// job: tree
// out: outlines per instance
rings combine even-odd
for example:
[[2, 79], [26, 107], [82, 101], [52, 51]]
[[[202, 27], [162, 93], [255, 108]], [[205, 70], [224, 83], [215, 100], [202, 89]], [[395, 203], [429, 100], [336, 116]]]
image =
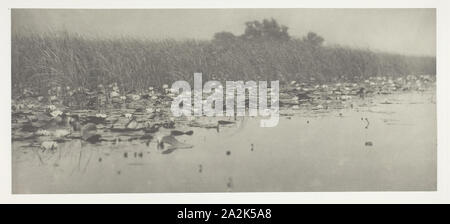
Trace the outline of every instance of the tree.
[[271, 20], [265, 19], [262, 22], [258, 21], [250, 21], [245, 23], [246, 26], [244, 34], [240, 37], [246, 40], [267, 40], [286, 41], [290, 39], [288, 32], [288, 27], [283, 25], [279, 25], [276, 20], [272, 18]]
[[322, 37], [313, 32], [309, 32], [306, 36], [307, 37], [303, 37], [303, 41], [308, 44], [312, 46], [321, 46], [323, 44], [324, 40]]
[[237, 38], [236, 37], [233, 33], [229, 32], [226, 32], [225, 31], [221, 32], [215, 33], [213, 41], [220, 42], [228, 43], [233, 41]]

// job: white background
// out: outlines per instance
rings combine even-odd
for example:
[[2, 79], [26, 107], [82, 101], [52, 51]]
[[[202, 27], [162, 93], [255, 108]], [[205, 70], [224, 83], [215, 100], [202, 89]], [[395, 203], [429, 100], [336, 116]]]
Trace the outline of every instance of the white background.
[[[253, 1], [243, 0], [229, 0], [225, 1], [205, 0], [191, 0], [187, 1], [163, 0], [154, 1], [148, 0], [98, 0], [94, 1], [84, 0], [38, 0], [12, 0], [1, 3], [0, 34], [0, 53], [1, 57], [0, 64], [1, 73], [0, 80], [0, 102], [2, 106], [0, 121], [1, 128], [0, 169], [0, 203], [450, 203], [450, 184], [449, 129], [450, 125], [449, 114], [450, 78], [449, 74], [450, 50], [449, 44], [450, 38], [449, 27], [450, 1], [446, 0], [375, 0], [366, 1], [356, 0], [310, 0], [306, 1], [292, 0], [257, 0]], [[11, 195], [11, 67], [11, 8], [437, 8], [437, 101], [438, 135], [438, 191], [434, 192], [309, 192], [287, 193], [163, 193], [135, 194], [77, 194], [33, 195]]]

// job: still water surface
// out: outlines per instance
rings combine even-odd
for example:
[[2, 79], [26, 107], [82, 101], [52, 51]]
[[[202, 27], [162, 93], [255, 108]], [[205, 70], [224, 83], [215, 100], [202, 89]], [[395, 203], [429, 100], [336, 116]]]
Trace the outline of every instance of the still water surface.
[[437, 161], [436, 138], [436, 106], [434, 102], [434, 92], [430, 91], [423, 93], [407, 93], [386, 96], [391, 104], [383, 104], [386, 97], [374, 97], [370, 105], [361, 101], [352, 109], [320, 111], [300, 110], [291, 111], [292, 115], [281, 117], [278, 126], [273, 128], [260, 128], [258, 118], [246, 118], [231, 126], [223, 127], [219, 131], [212, 129], [185, 127], [195, 133], [191, 136], [180, 136], [179, 140], [195, 146], [189, 149], [179, 149], [168, 154], [163, 154], [158, 151], [154, 140], [148, 145], [138, 141], [94, 144], [85, 144], [77, 140], [59, 144], [59, 148], [55, 153], [39, 154], [38, 150], [23, 146], [20, 142], [13, 142], [13, 193], [110, 193], [153, 192], [215, 192], [316, 191], [409, 191], [436, 190], [436, 165]]

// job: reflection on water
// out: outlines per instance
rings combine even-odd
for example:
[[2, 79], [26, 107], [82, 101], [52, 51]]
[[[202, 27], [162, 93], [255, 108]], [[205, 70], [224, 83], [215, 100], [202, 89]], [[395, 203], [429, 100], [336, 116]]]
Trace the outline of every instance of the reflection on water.
[[[58, 143], [58, 150], [43, 151], [19, 142], [13, 142], [13, 193], [103, 193], [126, 192], [207, 192], [286, 191], [361, 191], [394, 190], [436, 190], [436, 105], [429, 99], [435, 97], [433, 92], [391, 95], [388, 102], [374, 97], [372, 105], [361, 101], [343, 110], [295, 110], [283, 112], [279, 125], [273, 128], [260, 128], [258, 118], [247, 117], [217, 128], [195, 127], [186, 127], [175, 138], [182, 144], [192, 145], [191, 148], [174, 149], [169, 152], [158, 150], [156, 139], [134, 138], [130, 140], [111, 141], [94, 144], [87, 144], [77, 140]], [[208, 118], [201, 118], [199, 122], [218, 122]], [[142, 133], [135, 133], [131, 135], [145, 135]], [[194, 131], [187, 134], [183, 131]]]

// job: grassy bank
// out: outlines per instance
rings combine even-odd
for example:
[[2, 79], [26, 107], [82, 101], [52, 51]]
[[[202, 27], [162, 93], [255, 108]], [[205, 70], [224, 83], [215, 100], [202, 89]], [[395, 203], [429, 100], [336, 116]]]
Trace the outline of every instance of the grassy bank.
[[281, 83], [295, 80], [304, 82], [309, 81], [326, 82], [364, 79], [371, 76], [400, 76], [412, 74], [435, 74], [435, 57], [417, 57], [375, 52], [366, 50], [335, 46], [315, 46], [298, 39], [291, 39], [287, 41], [249, 41], [238, 39], [231, 41], [205, 41], [189, 40], [183, 41], [167, 40], [155, 41], [126, 38], [118, 39], [90, 39], [73, 34], [63, 33], [22, 35], [14, 34], [12, 38], [12, 84], [13, 96], [21, 93], [24, 88], [30, 88], [34, 91], [45, 95], [48, 89], [55, 86], [84, 87], [91, 90], [100, 84], [106, 85], [116, 82], [123, 91], [142, 90], [152, 86], [158, 88], [165, 84], [170, 84], [176, 80], [186, 80], [192, 82], [192, 73], [202, 71], [204, 80], [280, 80]]

